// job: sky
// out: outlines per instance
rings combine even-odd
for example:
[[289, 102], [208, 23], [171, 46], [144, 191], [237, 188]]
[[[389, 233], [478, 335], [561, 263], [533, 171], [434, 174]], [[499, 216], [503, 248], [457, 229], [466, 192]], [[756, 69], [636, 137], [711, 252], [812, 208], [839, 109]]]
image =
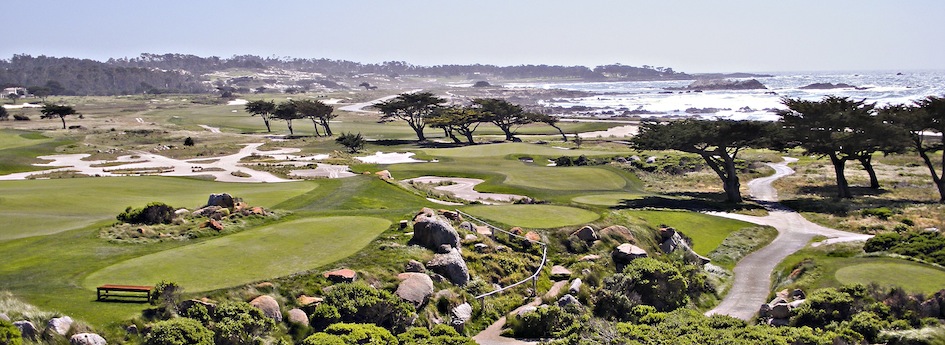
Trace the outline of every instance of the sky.
[[109, 58], [135, 57], [143, 53], [174, 53], [225, 57], [247, 54], [262, 56], [341, 59], [367, 63], [402, 61], [417, 65], [463, 64], [483, 63], [503, 66], [529, 64], [596, 66], [617, 63], [634, 66], [662, 66], [689, 73], [728, 72], [914, 70], [926, 69], [945, 70], [945, 19], [945, 1], [937, 0], [719, 0], [587, 1], [476, 0], [316, 1], [172, 0], [162, 1], [47, 0], [41, 1], [13, 1], [0, 6], [0, 20], [6, 33], [0, 44], [0, 60], [18, 54], [87, 58], [103, 61]]

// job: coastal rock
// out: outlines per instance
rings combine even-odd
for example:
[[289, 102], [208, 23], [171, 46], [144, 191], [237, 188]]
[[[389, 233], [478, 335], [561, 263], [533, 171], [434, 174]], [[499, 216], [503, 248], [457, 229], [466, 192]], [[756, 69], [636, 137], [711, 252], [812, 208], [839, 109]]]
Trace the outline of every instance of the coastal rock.
[[301, 306], [305, 307], [317, 305], [323, 301], [323, 298], [318, 297], [314, 297], [308, 296], [303, 294], [298, 297], [297, 296], [296, 302]]
[[106, 345], [107, 343], [105, 339], [101, 336], [97, 334], [91, 333], [81, 333], [73, 335], [70, 339], [70, 345]]
[[55, 318], [50, 319], [46, 328], [60, 335], [65, 336], [71, 328], [74, 322], [72, 318], [68, 316], [61, 317]]
[[207, 206], [196, 210], [192, 213], [194, 216], [205, 217], [210, 217], [215, 214], [218, 214], [221, 209], [223, 209], [223, 207], [222, 207], [214, 205], [212, 206]]
[[571, 283], [568, 290], [570, 294], [576, 294], [581, 291], [580, 290], [583, 284], [582, 280], [579, 278], [575, 278]]
[[537, 233], [533, 231], [528, 231], [524, 236], [527, 241], [532, 243], [541, 241], [541, 236]]
[[450, 323], [456, 331], [462, 333], [464, 329], [465, 324], [471, 319], [472, 315], [472, 307], [468, 303], [464, 303], [451, 309], [451, 316]]
[[596, 254], [589, 254], [591, 255], [586, 255], [580, 258], [579, 257], [579, 261], [585, 262], [590, 261], [595, 261], [600, 259], [600, 256]]
[[468, 221], [465, 221], [460, 224], [459, 223], [458, 229], [461, 230], [472, 233], [476, 232], [476, 226]]
[[205, 228], [209, 228], [218, 231], [220, 231], [224, 230], [224, 225], [217, 220], [213, 219], [208, 219], [201, 227]]
[[175, 216], [183, 216], [189, 214], [190, 214], [190, 212], [189, 210], [185, 208], [180, 208], [182, 209], [179, 209], [174, 212]]
[[441, 213], [444, 217], [451, 221], [463, 221], [463, 219], [462, 215], [455, 211], [447, 210], [443, 210]]
[[493, 231], [490, 227], [486, 226], [477, 226], [475, 230], [477, 234], [490, 237], [493, 237], [494, 235]]
[[471, 234], [464, 236], [464, 241], [474, 241], [478, 240], [478, 236]]
[[516, 316], [520, 318], [529, 313], [537, 311], [537, 307], [533, 306], [526, 306], [521, 308], [520, 308], [516, 314]]
[[589, 225], [583, 227], [571, 234], [576, 237], [586, 242], [592, 242], [599, 239], [599, 237], [595, 229]]
[[636, 243], [636, 240], [629, 228], [619, 225], [612, 225], [600, 230], [598, 233], [600, 238], [611, 238], [619, 240], [622, 242], [632, 243]]
[[288, 322], [292, 324], [296, 324], [305, 326], [309, 326], [309, 319], [307, 314], [302, 310], [298, 308], [295, 308], [288, 311], [287, 314]]
[[447, 278], [450, 282], [456, 285], [461, 286], [465, 285], [469, 280], [469, 274], [467, 266], [459, 251], [454, 249], [447, 253], [435, 254], [432, 260], [427, 263], [427, 267], [434, 272], [442, 275]]
[[521, 235], [525, 232], [524, 231], [521, 227], [519, 227], [515, 226], [517, 227], [513, 227], [508, 231], [511, 233], [515, 235]]
[[484, 243], [475, 243], [477, 244], [473, 245], [474, 251], [476, 251], [478, 253], [483, 253], [488, 252], [490, 248], [489, 245], [488, 245]]
[[219, 194], [212, 194], [209, 196], [206, 206], [217, 206], [229, 209], [233, 209], [235, 205], [234, 198], [230, 194], [226, 193]]
[[426, 303], [431, 295], [433, 294], [434, 288], [432, 279], [427, 275], [423, 273], [408, 272], [399, 274], [397, 277], [401, 281], [395, 293], [399, 297], [411, 303], [415, 306], [420, 306]]
[[798, 88], [801, 89], [812, 89], [816, 90], [833, 89], [845, 88], [862, 89], [849, 84], [843, 83], [839, 83], [835, 84], [827, 82], [829, 83], [814, 83], [804, 86]]
[[791, 308], [789, 304], [783, 303], [773, 305], [768, 313], [769, 316], [775, 319], [782, 319], [790, 317], [790, 312]]
[[325, 272], [323, 276], [327, 278], [331, 281], [337, 283], [349, 283], [354, 281], [358, 273], [350, 269], [340, 269], [333, 271]]
[[426, 272], [426, 269], [422, 263], [418, 261], [414, 260], [410, 260], [405, 266], [405, 272], [419, 272], [421, 273]]
[[682, 89], [687, 90], [743, 90], [766, 89], [768, 88], [756, 79], [741, 80], [729, 79], [700, 79], [694, 81], [689, 85]]
[[551, 268], [551, 280], [562, 280], [569, 279], [572, 273], [572, 272], [563, 266], [556, 265]]
[[419, 215], [415, 218], [413, 227], [414, 231], [410, 243], [420, 245], [429, 249], [436, 250], [441, 245], [445, 244], [457, 249], [460, 244], [460, 238], [458, 232], [445, 220], [437, 216], [431, 216]]
[[12, 324], [19, 329], [23, 339], [33, 339], [37, 336], [38, 330], [32, 322], [25, 320], [21, 321], [16, 321]]
[[611, 255], [617, 269], [617, 272], [622, 272], [625, 266], [635, 259], [647, 257], [647, 252], [641, 248], [629, 243], [624, 243], [615, 248]]
[[558, 299], [556, 304], [560, 307], [565, 307], [569, 305], [575, 305], [580, 306], [581, 304], [577, 298], [570, 294], [565, 294], [565, 295]]
[[268, 295], [263, 295], [256, 298], [249, 302], [251, 305], [261, 310], [263, 314], [277, 322], [282, 322], [282, 314], [278, 302], [272, 297]]

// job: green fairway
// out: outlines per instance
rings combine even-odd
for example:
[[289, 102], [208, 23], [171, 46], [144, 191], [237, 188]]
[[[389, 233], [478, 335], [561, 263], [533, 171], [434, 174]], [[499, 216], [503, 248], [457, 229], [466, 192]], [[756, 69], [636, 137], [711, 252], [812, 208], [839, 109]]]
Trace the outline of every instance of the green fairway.
[[523, 154], [554, 157], [565, 156], [578, 156], [582, 155], [591, 156], [595, 156], [618, 155], [622, 153], [630, 153], [629, 149], [625, 152], [615, 151], [583, 150], [585, 149], [569, 150], [560, 149], [547, 145], [543, 145], [524, 143], [503, 143], [501, 144], [479, 145], [445, 149], [425, 149], [421, 151], [433, 156], [444, 157], [503, 157], [512, 154]]
[[600, 190], [620, 190], [627, 184], [624, 178], [608, 170], [594, 167], [536, 167], [530, 169], [518, 171], [510, 171], [505, 183], [524, 187], [571, 191]]
[[642, 198], [643, 194], [619, 193], [611, 193], [609, 194], [600, 194], [586, 195], [573, 198], [572, 201], [585, 204], [600, 206], [616, 206], [621, 205], [624, 200], [634, 200]]
[[867, 284], [874, 283], [884, 286], [901, 286], [910, 292], [918, 292], [929, 294], [936, 292], [945, 288], [945, 270], [927, 265], [891, 258], [871, 258], [856, 261], [862, 261], [862, 263], [847, 265], [836, 270], [835, 277], [841, 284], [851, 284], [856, 283]]
[[177, 207], [195, 208], [204, 205], [210, 193], [227, 193], [242, 198], [250, 205], [268, 207], [318, 187], [316, 182], [306, 182], [251, 184], [212, 182], [195, 179], [163, 177], [110, 177], [96, 178], [8, 181], [0, 181], [0, 217], [6, 221], [0, 232], [0, 240], [57, 233], [62, 231], [84, 227], [95, 222], [112, 219], [128, 206], [141, 207], [150, 202], [159, 201]]
[[151, 285], [163, 280], [176, 282], [190, 291], [203, 291], [227, 287], [249, 282], [277, 277], [310, 269], [339, 260], [358, 251], [390, 226], [391, 222], [380, 218], [362, 217], [327, 217], [304, 219], [278, 224], [136, 258], [107, 267], [88, 276], [83, 284], [88, 290], [103, 284], [128, 284]]
[[34, 132], [10, 130], [5, 129], [0, 131], [0, 150], [3, 150], [20, 147], [40, 144], [46, 142], [51, 141], [52, 139], [41, 134]]
[[707, 255], [721, 244], [724, 239], [731, 233], [743, 228], [754, 226], [750, 223], [693, 212], [681, 211], [663, 211], [633, 210], [625, 212], [630, 215], [641, 218], [654, 227], [664, 224], [676, 229], [692, 239], [694, 251], [701, 255]]
[[527, 228], [551, 228], [588, 223], [598, 219], [599, 215], [593, 212], [577, 208], [561, 206], [545, 205], [514, 205], [492, 206], [481, 205], [462, 208], [463, 211], [482, 219], [500, 222], [512, 226], [517, 226]]

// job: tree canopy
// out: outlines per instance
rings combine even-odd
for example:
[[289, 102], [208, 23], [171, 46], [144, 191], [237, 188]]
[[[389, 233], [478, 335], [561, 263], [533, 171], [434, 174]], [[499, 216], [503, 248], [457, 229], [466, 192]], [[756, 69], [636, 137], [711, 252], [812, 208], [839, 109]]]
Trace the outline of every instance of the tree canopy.
[[736, 159], [739, 152], [746, 148], [779, 148], [780, 129], [777, 123], [759, 121], [705, 120], [689, 119], [664, 123], [645, 123], [641, 126], [639, 134], [632, 139], [631, 143], [634, 148], [642, 150], [666, 150], [671, 149], [696, 154], [702, 157], [722, 181], [728, 202], [741, 202], [742, 198], [739, 191], [740, 186], [736, 166]]
[[879, 116], [883, 122], [888, 123], [897, 128], [908, 137], [912, 148], [919, 154], [929, 171], [933, 181], [939, 191], [941, 203], [945, 203], [945, 160], [939, 161], [938, 171], [930, 155], [941, 150], [942, 158], [945, 159], [945, 144], [941, 138], [941, 134], [945, 132], [945, 97], [930, 96], [926, 98], [916, 101], [911, 105], [890, 105], [879, 110]]
[[306, 100], [293, 100], [291, 101], [301, 116], [311, 119], [315, 128], [316, 135], [320, 136], [317, 126], [321, 125], [325, 130], [327, 136], [333, 136], [329, 123], [331, 119], [337, 117], [337, 114], [333, 114], [334, 109], [333, 107], [318, 100], [304, 99]]
[[294, 129], [293, 131], [292, 121], [298, 119], [304, 118], [304, 116], [298, 112], [298, 110], [293, 102], [284, 102], [277, 105], [273, 113], [272, 117], [286, 121], [287, 126], [290, 131], [290, 135], [294, 135]]
[[429, 92], [419, 92], [417, 93], [403, 93], [392, 99], [378, 103], [374, 105], [382, 114], [379, 122], [390, 122], [398, 120], [404, 120], [415, 132], [419, 141], [426, 141], [423, 131], [426, 125], [426, 120], [433, 115], [445, 100]]
[[531, 116], [519, 105], [514, 104], [502, 99], [492, 98], [486, 98], [482, 99], [477, 99], [473, 100], [473, 105], [482, 111], [484, 120], [492, 123], [501, 129], [506, 136], [505, 140], [510, 141], [517, 141], [514, 135], [515, 129], [526, 124], [532, 123], [536, 120]]
[[270, 120], [272, 117], [276, 109], [276, 104], [272, 101], [257, 100], [248, 102], [245, 106], [245, 110], [253, 116], [259, 115], [263, 120], [267, 129], [267, 132], [271, 132]]
[[73, 115], [78, 114], [75, 109], [70, 106], [52, 104], [50, 103], [46, 103], [41, 110], [42, 115], [41, 118], [52, 118], [57, 117], [61, 119], [63, 125], [63, 129], [67, 128], [66, 126], [65, 117], [69, 115]]
[[462, 142], [456, 135], [456, 133], [465, 137], [468, 144], [475, 144], [473, 134], [484, 119], [483, 113], [476, 109], [466, 107], [454, 106], [438, 108], [434, 113], [426, 122], [432, 127], [443, 129], [446, 135], [452, 139], [456, 144]]

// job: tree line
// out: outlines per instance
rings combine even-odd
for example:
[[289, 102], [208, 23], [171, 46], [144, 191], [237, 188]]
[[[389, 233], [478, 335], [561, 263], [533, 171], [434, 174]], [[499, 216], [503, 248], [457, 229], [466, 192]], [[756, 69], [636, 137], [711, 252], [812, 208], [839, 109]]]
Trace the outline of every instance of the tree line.
[[[714, 121], [692, 119], [666, 123], [646, 123], [641, 126], [639, 134], [630, 141], [633, 147], [643, 150], [661, 150], [672, 149], [700, 155], [722, 180], [727, 202], [741, 202], [736, 165], [737, 154], [747, 148], [763, 148], [779, 150], [795, 147], [803, 149], [806, 154], [829, 158], [835, 172], [838, 198], [853, 198], [845, 174], [846, 163], [852, 161], [860, 163], [870, 176], [870, 188], [879, 189], [880, 185], [871, 161], [875, 154], [901, 153], [912, 150], [922, 158], [940, 195], [940, 202], [945, 203], [945, 152], [941, 135], [945, 132], [945, 98], [932, 96], [907, 104], [890, 105], [882, 107], [844, 97], [828, 96], [818, 101], [787, 98], [780, 100], [787, 108], [778, 112], [781, 118], [778, 122], [718, 120]], [[943, 162], [934, 162], [931, 155], [937, 152], [942, 153]]]

